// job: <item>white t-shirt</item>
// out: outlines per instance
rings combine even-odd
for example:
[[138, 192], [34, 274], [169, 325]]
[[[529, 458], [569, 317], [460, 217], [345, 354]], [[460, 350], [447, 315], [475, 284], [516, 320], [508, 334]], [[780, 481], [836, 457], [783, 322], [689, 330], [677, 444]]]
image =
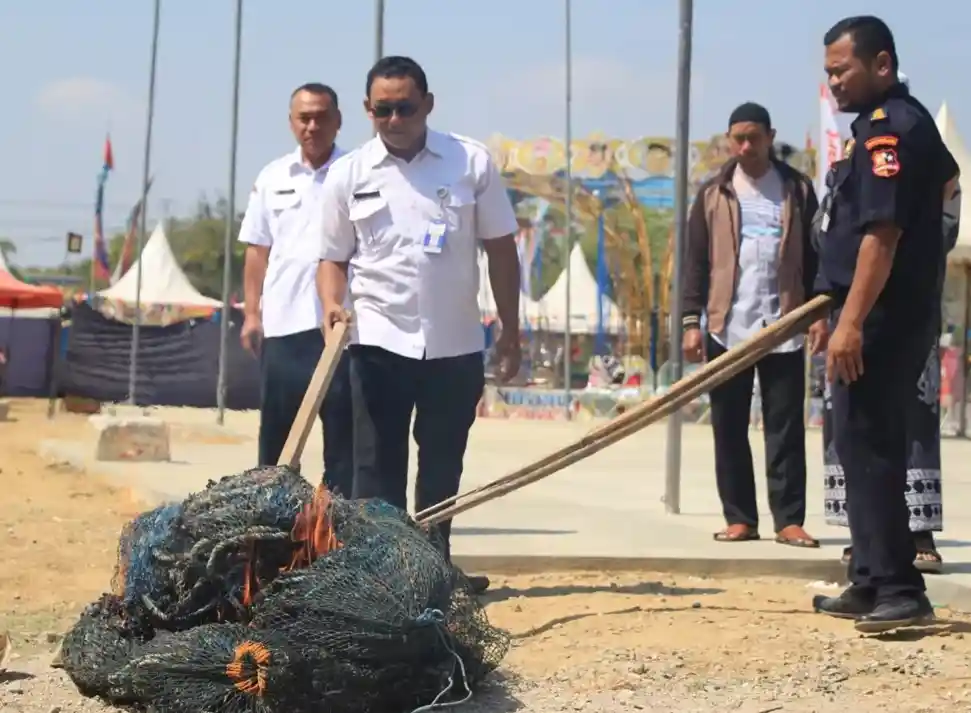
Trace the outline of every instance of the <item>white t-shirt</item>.
[[324, 180], [331, 166], [344, 153], [336, 147], [326, 165], [316, 170], [304, 163], [299, 149], [268, 164], [260, 173], [252, 190], [238, 239], [244, 243], [270, 247], [269, 262], [262, 290], [261, 309], [264, 333], [268, 339], [320, 328], [322, 321], [322, 311], [315, 283], [316, 272], [319, 261], [320, 203]]
[[[712, 337], [726, 348], [735, 347], [781, 317], [779, 285], [779, 256], [784, 231], [783, 218], [785, 195], [783, 180], [778, 170], [773, 167], [759, 178], [753, 178], [737, 167], [733, 173], [732, 182], [739, 201], [741, 220], [738, 259], [738, 278], [733, 302], [722, 333]], [[794, 352], [805, 344], [804, 335], [797, 335], [776, 348], [775, 352]]]
[[[484, 336], [479, 313], [477, 247], [480, 242], [516, 233], [517, 219], [503, 181], [486, 147], [472, 139], [428, 130], [425, 149], [409, 163], [391, 155], [378, 137], [335, 162], [325, 181], [321, 205], [323, 227], [317, 247], [320, 260], [350, 263], [349, 292], [353, 310], [352, 342], [376, 346], [409, 358], [443, 358], [473, 353], [484, 349]], [[432, 232], [445, 228], [439, 251], [431, 250], [423, 244]]]

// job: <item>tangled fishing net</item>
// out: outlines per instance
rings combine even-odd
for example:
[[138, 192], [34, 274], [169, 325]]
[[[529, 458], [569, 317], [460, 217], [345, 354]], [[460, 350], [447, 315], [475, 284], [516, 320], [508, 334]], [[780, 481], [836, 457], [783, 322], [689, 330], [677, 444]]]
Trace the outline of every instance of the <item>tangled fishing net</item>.
[[135, 518], [122, 532], [112, 591], [88, 607], [63, 641], [60, 662], [83, 694], [158, 713], [267, 713], [403, 711], [464, 701], [487, 674], [494, 670], [508, 649], [508, 637], [489, 624], [464, 575], [448, 562], [436, 533], [424, 531], [405, 513], [381, 501], [347, 501], [316, 489], [287, 467], [258, 468], [214, 482], [181, 503], [165, 505]]

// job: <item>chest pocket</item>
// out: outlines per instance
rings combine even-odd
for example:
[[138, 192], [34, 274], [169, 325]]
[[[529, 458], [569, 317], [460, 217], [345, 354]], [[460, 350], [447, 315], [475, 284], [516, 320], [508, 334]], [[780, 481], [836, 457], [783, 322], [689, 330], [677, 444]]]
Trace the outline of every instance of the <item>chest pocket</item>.
[[390, 234], [391, 216], [387, 201], [380, 197], [374, 197], [352, 203], [349, 207], [349, 220], [353, 223], [359, 242], [364, 249], [373, 249], [386, 242]]
[[291, 190], [286, 188], [271, 190], [266, 194], [265, 203], [270, 224], [273, 229], [274, 241], [286, 240], [298, 227], [298, 216], [302, 200], [301, 194], [297, 191], [282, 193], [277, 191]]
[[[283, 214], [291, 209], [297, 208], [301, 202], [301, 194], [295, 190], [291, 192], [284, 192], [270, 191], [266, 196], [266, 203], [267, 209], [274, 218], [278, 218]], [[279, 189], [286, 191], [292, 190], [290, 189]]]
[[453, 238], [474, 239], [475, 235], [475, 196], [472, 190], [463, 186], [454, 187], [444, 206], [444, 219], [446, 223], [449, 236]]
[[276, 259], [290, 260], [294, 259], [305, 260], [316, 255], [315, 241], [311, 239], [307, 232], [307, 202], [302, 190], [284, 186], [267, 191], [264, 201], [268, 220], [273, 237], [274, 244], [279, 249], [272, 251]]

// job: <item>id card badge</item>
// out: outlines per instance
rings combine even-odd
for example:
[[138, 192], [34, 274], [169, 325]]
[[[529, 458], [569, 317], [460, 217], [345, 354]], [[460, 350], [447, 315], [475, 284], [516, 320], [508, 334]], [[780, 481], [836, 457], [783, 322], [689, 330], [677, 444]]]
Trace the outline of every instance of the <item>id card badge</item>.
[[439, 254], [442, 252], [446, 238], [446, 224], [440, 220], [435, 220], [430, 223], [422, 242], [423, 252], [431, 254]]

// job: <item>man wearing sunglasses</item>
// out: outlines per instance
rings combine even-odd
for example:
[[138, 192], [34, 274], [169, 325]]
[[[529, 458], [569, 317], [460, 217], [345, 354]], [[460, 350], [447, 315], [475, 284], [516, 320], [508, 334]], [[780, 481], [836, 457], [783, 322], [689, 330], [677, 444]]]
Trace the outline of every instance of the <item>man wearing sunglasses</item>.
[[[290, 126], [298, 148], [267, 165], [260, 173], [251, 193], [238, 239], [246, 245], [244, 269], [245, 318], [241, 336], [243, 347], [261, 359], [261, 398], [259, 440], [259, 465], [276, 465], [323, 348], [323, 336], [319, 328], [322, 313], [315, 285], [317, 265], [319, 221], [318, 202], [327, 171], [342, 152], [334, 143], [342, 122], [336, 92], [327, 85], [313, 83], [301, 86], [291, 95]], [[339, 365], [321, 410], [324, 432], [324, 481], [331, 490], [350, 496], [353, 477], [350, 394], [348, 361], [345, 355]]]
[[[420, 511], [457, 494], [467, 440], [484, 389], [483, 334], [478, 304], [478, 250], [486, 250], [490, 281], [502, 327], [495, 346], [500, 362], [500, 378], [508, 380], [518, 372], [520, 361], [518, 311], [520, 276], [515, 238], [517, 221], [502, 178], [487, 149], [477, 141], [428, 129], [427, 118], [435, 105], [423, 69], [409, 57], [384, 57], [368, 72], [364, 105], [378, 136], [336, 162], [326, 180], [322, 202], [323, 226], [317, 284], [324, 310], [324, 330], [329, 334], [336, 322], [350, 319], [341, 306], [349, 292], [354, 312], [350, 353], [355, 423], [355, 498], [379, 497], [403, 509], [407, 507], [409, 432], [414, 411], [414, 435], [418, 448], [416, 507]], [[481, 590], [489, 585], [486, 578], [474, 578], [472, 585]], [[440, 527], [448, 548], [450, 522]]]

